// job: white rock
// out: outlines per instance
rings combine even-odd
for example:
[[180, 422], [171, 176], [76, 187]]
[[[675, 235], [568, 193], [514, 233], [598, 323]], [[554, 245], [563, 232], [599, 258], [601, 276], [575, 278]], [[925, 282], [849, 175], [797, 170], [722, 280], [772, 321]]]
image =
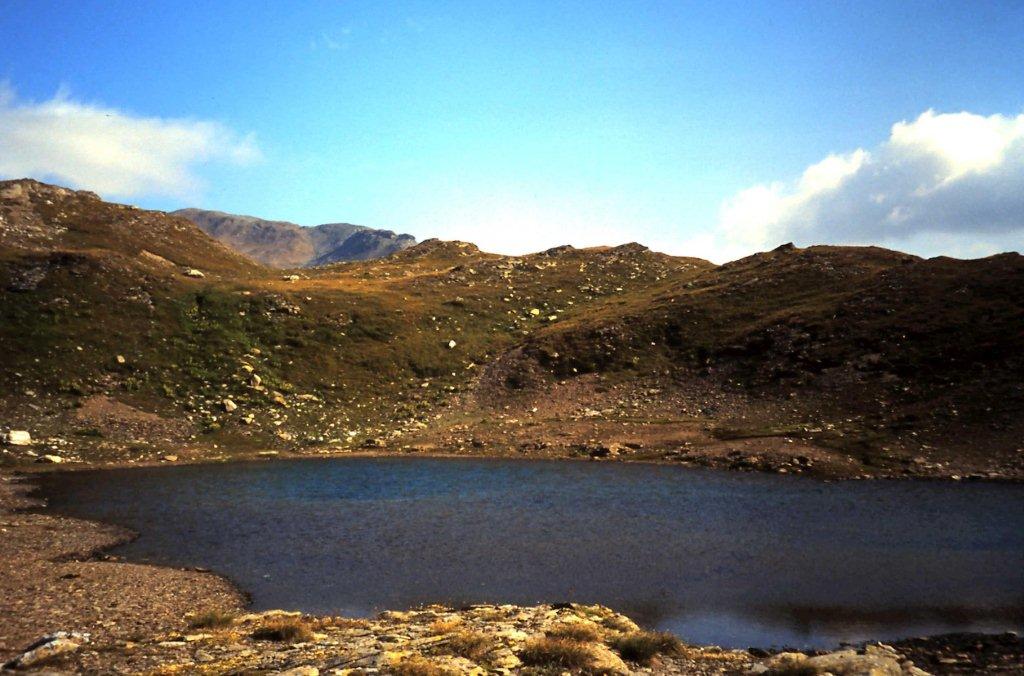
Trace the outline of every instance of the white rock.
[[455, 348], [457, 344], [455, 340], [449, 340], [447, 344], [448, 349], [453, 349]]
[[32, 444], [31, 434], [27, 431], [21, 430], [10, 430], [5, 437], [5, 442], [10, 445], [25, 446]]
[[52, 658], [58, 655], [75, 651], [83, 644], [89, 642], [89, 634], [62, 631], [45, 636], [16, 658], [2, 666], [12, 669], [20, 669], [29, 668]]
[[59, 464], [64, 462], [64, 458], [60, 456], [56, 455], [47, 454], [42, 456], [38, 458], [36, 462], [40, 463]]
[[222, 403], [224, 410], [229, 413], [237, 410], [238, 406], [234, 401], [229, 398], [225, 398]]
[[196, 278], [204, 278], [205, 274], [201, 271], [197, 269], [193, 268], [188, 268], [184, 274], [189, 277]]

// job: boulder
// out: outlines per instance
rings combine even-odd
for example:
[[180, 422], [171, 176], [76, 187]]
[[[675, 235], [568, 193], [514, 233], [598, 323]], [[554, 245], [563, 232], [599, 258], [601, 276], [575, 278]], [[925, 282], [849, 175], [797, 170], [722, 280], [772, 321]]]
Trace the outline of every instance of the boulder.
[[753, 671], [768, 674], [777, 673], [830, 674], [846, 676], [923, 676], [927, 673], [915, 667], [890, 647], [881, 644], [874, 646], [868, 646], [863, 654], [851, 649], [843, 650], [812, 657], [798, 652], [786, 652], [775, 655]]
[[608, 647], [602, 644], [597, 643], [586, 646], [591, 655], [589, 673], [608, 674], [630, 674], [630, 670], [622, 659]]
[[4, 669], [26, 669], [40, 664], [57, 656], [78, 650], [81, 646], [89, 641], [89, 634], [84, 633], [60, 631], [43, 637], [31, 645], [19, 656], [3, 665]]
[[26, 203], [28, 202], [28, 196], [27, 192], [22, 184], [17, 182], [11, 182], [0, 190], [0, 199], [15, 201]]
[[225, 398], [222, 402], [223, 407], [225, 411], [229, 413], [237, 410], [238, 406], [234, 401], [229, 398]]
[[31, 436], [28, 431], [20, 430], [11, 430], [5, 435], [4, 440], [9, 445], [23, 446], [32, 445], [32, 440]]

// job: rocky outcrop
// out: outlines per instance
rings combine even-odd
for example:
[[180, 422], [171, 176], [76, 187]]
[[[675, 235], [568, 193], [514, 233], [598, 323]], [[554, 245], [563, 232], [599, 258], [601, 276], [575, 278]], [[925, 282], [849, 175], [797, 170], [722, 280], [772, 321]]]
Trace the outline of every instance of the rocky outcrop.
[[489, 673], [576, 673], [627, 674], [640, 672], [700, 674], [739, 673], [755, 665], [749, 652], [685, 646], [674, 640], [642, 655], [619, 648], [622, 637], [664, 636], [641, 631], [631, 620], [602, 606], [560, 604], [523, 607], [508, 605], [479, 605], [457, 610], [437, 605], [410, 611], [387, 611], [372, 619], [309, 616], [280, 610], [237, 615], [226, 612], [199, 613], [189, 618], [189, 630], [154, 635], [132, 641], [131, 650], [83, 651], [76, 659], [76, 671], [87, 672], [97, 669], [167, 673], [190, 673], [200, 664], [204, 673], [346, 674], [361, 673], [478, 674]]
[[791, 674], [803, 674], [807, 676], [830, 674], [845, 676], [928, 676], [928, 672], [919, 668], [890, 646], [883, 644], [867, 645], [861, 653], [851, 649], [813, 656], [798, 652], [786, 652], [776, 655], [751, 669], [748, 673], [770, 676], [779, 676]]

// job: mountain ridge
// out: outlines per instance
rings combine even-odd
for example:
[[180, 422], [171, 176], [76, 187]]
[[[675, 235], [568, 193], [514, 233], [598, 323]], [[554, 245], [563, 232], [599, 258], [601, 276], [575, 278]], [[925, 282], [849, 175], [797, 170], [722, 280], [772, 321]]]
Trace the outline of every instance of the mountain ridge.
[[262, 219], [254, 216], [233, 214], [220, 211], [185, 208], [170, 213], [189, 219], [205, 232], [232, 248], [267, 266], [278, 268], [310, 267], [342, 261], [365, 260], [386, 256], [415, 244], [415, 238], [409, 235], [347, 223], [327, 223], [314, 226], [302, 226], [291, 222]]

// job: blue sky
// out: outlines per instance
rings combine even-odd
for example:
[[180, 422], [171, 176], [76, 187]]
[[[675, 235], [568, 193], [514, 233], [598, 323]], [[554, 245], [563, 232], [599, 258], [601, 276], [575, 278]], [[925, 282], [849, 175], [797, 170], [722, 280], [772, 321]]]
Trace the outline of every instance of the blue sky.
[[[0, 16], [0, 80], [6, 83], [0, 115], [0, 176], [22, 171], [156, 209], [198, 206], [310, 224], [343, 220], [429, 236], [472, 240], [491, 250], [519, 253], [567, 242], [583, 245], [637, 240], [662, 250], [726, 258], [782, 241], [876, 242], [933, 254], [979, 255], [1024, 245], [1024, 217], [1006, 188], [1024, 186], [1024, 43], [1024, 2], [456, 2], [164, 3], [7, 1]], [[925, 204], [912, 195], [886, 195], [886, 210], [867, 208], [879, 189], [850, 187], [908, 162], [927, 173], [939, 166], [961, 189]], [[978, 133], [990, 140], [998, 159], [961, 172], [948, 143], [972, 146]], [[822, 188], [800, 182], [806, 171], [833, 155], [841, 160]], [[910, 149], [896, 143], [893, 126], [901, 122], [929, 132]], [[54, 146], [65, 135], [86, 150], [109, 143], [90, 157]], [[959, 222], [929, 226], [956, 197]], [[866, 203], [833, 223], [838, 206]], [[979, 199], [966, 181], [986, 181]], [[992, 212], [1011, 222], [991, 226]], [[870, 227], [882, 217], [890, 226]]]

